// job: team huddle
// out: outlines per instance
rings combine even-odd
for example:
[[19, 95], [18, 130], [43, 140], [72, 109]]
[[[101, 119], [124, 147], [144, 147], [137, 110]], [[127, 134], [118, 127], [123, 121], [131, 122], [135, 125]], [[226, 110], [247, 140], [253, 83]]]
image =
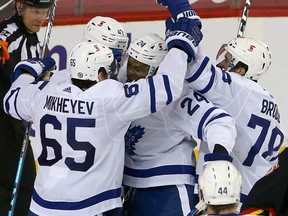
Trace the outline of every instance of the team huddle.
[[[230, 40], [218, 53], [218, 65], [214, 64], [203, 52], [201, 19], [193, 9], [187, 0], [157, 0], [156, 2], [166, 7], [172, 16], [165, 21], [166, 28], [165, 39], [154, 33], [148, 33], [137, 38], [129, 44], [127, 34], [121, 23], [109, 17], [97, 16], [89, 21], [83, 31], [84, 39], [74, 47], [69, 56], [67, 69], [56, 71], [54, 58], [39, 58], [39, 46], [36, 53], [19, 60], [11, 72], [11, 84], [3, 97], [3, 112], [20, 122], [32, 122], [35, 135], [31, 151], [38, 165], [35, 181], [30, 181], [30, 197], [27, 203], [27, 212], [23, 216], [160, 216], [225, 215], [255, 214], [266, 215], [284, 215], [288, 208], [283, 201], [282, 208], [266, 201], [253, 203], [253, 196], [257, 197], [264, 186], [259, 189], [253, 187], [268, 176], [274, 183], [273, 176], [266, 175], [271, 168], [287, 166], [287, 162], [283, 159], [287, 151], [279, 152], [284, 140], [277, 103], [273, 96], [256, 82], [269, 69], [271, 62], [271, 55], [267, 45], [253, 38], [238, 37]], [[44, 15], [51, 6], [53, 1], [35, 0], [16, 1], [16, 6], [24, 7], [24, 11], [14, 16], [21, 16], [24, 24], [25, 7], [42, 11]], [[2, 45], [10, 40], [15, 30], [7, 22], [2, 24], [0, 38]], [[6, 207], [4, 215], [10, 212], [8, 198], [0, 204]], [[1, 56], [2, 64], [10, 60], [13, 55]], [[43, 80], [42, 75], [48, 71], [52, 72], [49, 80]], [[197, 143], [195, 139], [200, 140], [198, 157], [194, 154]], [[287, 195], [283, 194], [282, 200], [288, 200]], [[23, 175], [28, 172], [24, 168]]]

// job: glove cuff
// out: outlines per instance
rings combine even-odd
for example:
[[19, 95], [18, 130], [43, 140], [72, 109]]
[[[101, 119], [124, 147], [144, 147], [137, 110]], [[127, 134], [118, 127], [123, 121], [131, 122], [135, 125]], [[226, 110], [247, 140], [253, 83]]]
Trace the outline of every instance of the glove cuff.
[[24, 60], [18, 63], [15, 67], [14, 71], [11, 76], [12, 80], [12, 82], [16, 80], [21, 74], [25, 73], [29, 73], [36, 79], [44, 72], [55, 68], [55, 64], [56, 64], [55, 60], [52, 58], [48, 57], [43, 59], [36, 58], [28, 59], [29, 60]]
[[42, 70], [42, 68], [40, 64], [36, 64], [34, 65], [35, 69], [34, 68], [32, 71], [31, 68], [31, 64], [27, 62], [19, 62], [16, 66], [14, 71], [11, 76], [12, 80], [13, 83], [21, 74], [25, 73], [29, 73], [36, 79], [38, 75], [37, 74], [34, 69]]
[[228, 161], [232, 163], [233, 159], [230, 155], [219, 153], [210, 153], [205, 155], [204, 156], [204, 161], [207, 162], [214, 161], [223, 160]]

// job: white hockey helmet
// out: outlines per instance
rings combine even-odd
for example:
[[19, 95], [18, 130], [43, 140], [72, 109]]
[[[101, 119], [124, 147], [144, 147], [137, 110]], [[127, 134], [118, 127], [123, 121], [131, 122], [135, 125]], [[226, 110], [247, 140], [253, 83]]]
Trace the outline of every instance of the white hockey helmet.
[[158, 34], [152, 33], [148, 33], [132, 41], [129, 47], [128, 52], [129, 56], [130, 56], [142, 63], [149, 65], [150, 67], [149, 73], [153, 73], [163, 60], [165, 56], [167, 53], [167, 47], [164, 39], [159, 36]]
[[226, 49], [232, 56], [232, 58], [231, 67], [235, 66], [238, 62], [242, 62], [248, 66], [248, 69], [245, 75], [248, 78], [257, 81], [263, 73], [267, 72], [267, 71], [271, 64], [271, 54], [269, 49], [268, 46], [260, 41], [250, 38], [236, 38], [229, 41], [229, 42]]
[[242, 182], [240, 174], [233, 164], [231, 162], [219, 160], [220, 161], [215, 161], [205, 164], [202, 172], [199, 177], [199, 183], [200, 195], [202, 192], [202, 198], [206, 204], [213, 205], [222, 205], [238, 203], [240, 200], [240, 196], [241, 192]]
[[110, 65], [114, 59], [113, 56], [112, 50], [108, 47], [102, 44], [98, 43], [86, 42], [82, 42], [74, 47], [70, 54], [69, 59], [69, 69], [71, 74], [71, 78], [79, 79], [80, 80], [84, 80], [99, 81], [98, 76], [99, 69], [103, 67], [106, 71], [108, 73]]
[[97, 16], [93, 18], [86, 24], [84, 31], [84, 38], [86, 41], [97, 42], [101, 43], [109, 47], [110, 48], [114, 48], [126, 51], [126, 50], [128, 46], [128, 38], [126, 33], [122, 25], [116, 20], [112, 18], [108, 17]]

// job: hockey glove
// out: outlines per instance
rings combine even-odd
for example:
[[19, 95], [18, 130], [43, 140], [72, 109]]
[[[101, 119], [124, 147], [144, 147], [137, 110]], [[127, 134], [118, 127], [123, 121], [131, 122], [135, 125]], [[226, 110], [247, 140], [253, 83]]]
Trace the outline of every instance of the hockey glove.
[[182, 50], [187, 53], [188, 57], [188, 63], [195, 59], [195, 56], [197, 52], [197, 47], [203, 37], [203, 35], [198, 25], [198, 20], [194, 20], [186, 18], [181, 18], [176, 22], [175, 23], [170, 19], [172, 18], [168, 18], [167, 20], [166, 18], [166, 42], [168, 49], [169, 50], [174, 47], [175, 47]]
[[122, 54], [121, 50], [115, 48], [111, 48], [111, 49], [113, 53], [114, 59], [118, 61], [116, 62], [120, 62], [122, 58]]
[[24, 60], [20, 62], [16, 65], [12, 74], [12, 81], [15, 81], [21, 74], [25, 73], [29, 73], [36, 79], [38, 79], [44, 71], [45, 72], [51, 70], [55, 68], [56, 63], [54, 59], [50, 57], [46, 57], [48, 58], [39, 59], [41, 58], [35, 58]]
[[8, 43], [6, 41], [0, 40], [0, 61], [2, 61], [2, 64], [6, 64], [4, 63], [10, 59], [10, 55], [8, 51]]
[[178, 20], [181, 17], [186, 17], [191, 19], [195, 19], [199, 20], [199, 24], [201, 25], [200, 18], [192, 8], [188, 0], [156, 0], [156, 3], [160, 4], [168, 8], [168, 9], [172, 16], [174, 20]]

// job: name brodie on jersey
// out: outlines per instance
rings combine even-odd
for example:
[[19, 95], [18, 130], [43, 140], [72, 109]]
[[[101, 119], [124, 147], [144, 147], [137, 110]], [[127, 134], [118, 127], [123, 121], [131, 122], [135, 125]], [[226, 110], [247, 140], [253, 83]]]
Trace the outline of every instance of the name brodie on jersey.
[[265, 99], [263, 99], [262, 104], [261, 114], [262, 113], [263, 113], [272, 117], [280, 123], [280, 115], [279, 113], [277, 104], [276, 104], [271, 101], [269, 101]]
[[43, 108], [44, 109], [45, 109], [57, 112], [79, 114], [87, 114], [91, 115], [94, 106], [94, 102], [92, 101], [88, 101], [74, 100], [66, 98], [51, 96], [48, 95], [46, 98], [46, 102]]

